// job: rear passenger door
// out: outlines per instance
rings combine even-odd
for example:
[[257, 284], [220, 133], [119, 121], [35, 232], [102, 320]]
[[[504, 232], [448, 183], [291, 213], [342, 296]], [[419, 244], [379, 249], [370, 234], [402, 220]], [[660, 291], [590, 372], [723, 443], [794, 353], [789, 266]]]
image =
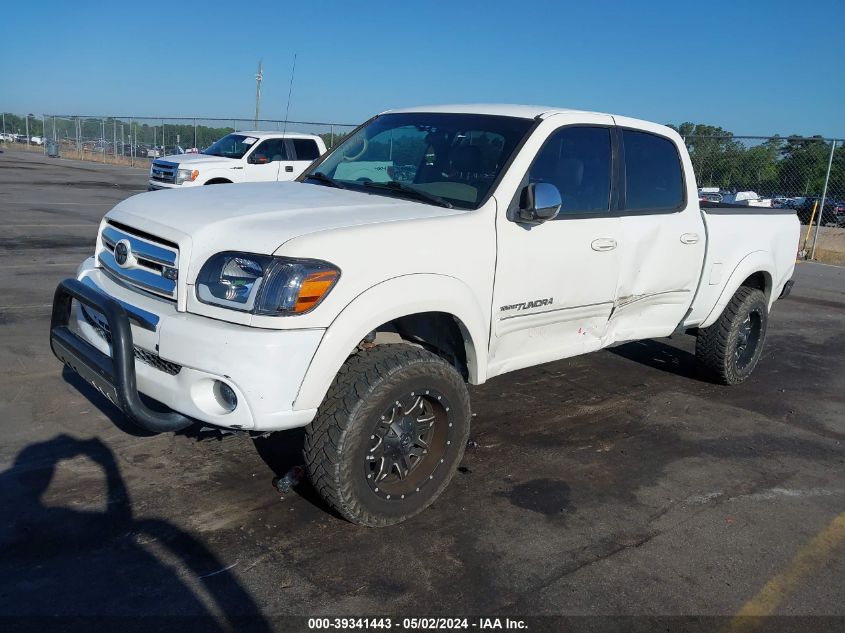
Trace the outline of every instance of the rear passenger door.
[[623, 119], [617, 117], [617, 136], [620, 153], [619, 188], [620, 192], [619, 213], [621, 224], [621, 237], [619, 250], [620, 270], [615, 307], [608, 326], [608, 342], [666, 336], [674, 331], [689, 309], [698, 284], [704, 257], [706, 238], [697, 199], [694, 176], [687, 171], [675, 140], [660, 133], [666, 129], [655, 125], [654, 130], [640, 129], [644, 125], [638, 122], [635, 129], [626, 127]]
[[286, 163], [282, 170], [279, 173], [279, 180], [292, 180], [301, 174], [320, 154], [317, 144], [313, 139], [292, 138], [286, 140], [288, 150], [288, 154], [292, 160]]

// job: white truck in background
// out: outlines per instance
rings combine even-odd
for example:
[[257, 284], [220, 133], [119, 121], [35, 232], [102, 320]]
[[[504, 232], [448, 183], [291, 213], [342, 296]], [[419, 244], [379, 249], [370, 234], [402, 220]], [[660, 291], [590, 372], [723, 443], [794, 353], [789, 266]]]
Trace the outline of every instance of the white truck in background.
[[165, 189], [214, 184], [271, 181], [287, 181], [295, 179], [316, 159], [326, 151], [324, 141], [319, 136], [306, 134], [251, 131], [230, 133], [203, 151], [171, 155], [153, 160], [150, 167], [149, 190]]
[[[664, 126], [615, 115], [528, 106], [460, 105], [388, 111], [365, 123], [294, 182], [136, 195], [116, 205], [101, 222], [94, 255], [56, 290], [50, 339], [53, 352], [142, 427], [157, 432], [179, 430], [195, 422], [258, 433], [306, 426], [304, 456], [315, 489], [346, 519], [368, 526], [388, 526], [421, 512], [441, 493], [460, 464], [472, 419], [467, 384], [479, 384], [505, 373], [630, 341], [686, 332], [697, 337], [696, 354], [717, 381], [731, 385], [747, 380], [760, 358], [773, 302], [790, 291], [800, 228], [794, 210], [744, 207], [700, 208], [692, 165], [681, 136]], [[150, 408], [138, 394], [157, 400], [166, 410]]]

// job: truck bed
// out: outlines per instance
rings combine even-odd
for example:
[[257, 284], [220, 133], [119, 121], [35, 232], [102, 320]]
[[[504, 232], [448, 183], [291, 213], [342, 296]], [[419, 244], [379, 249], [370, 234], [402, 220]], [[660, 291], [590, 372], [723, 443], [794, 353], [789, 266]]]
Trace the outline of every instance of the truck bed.
[[684, 322], [685, 327], [707, 327], [717, 318], [736, 290], [755, 269], [765, 271], [770, 306], [778, 297], [793, 273], [797, 254], [795, 246], [799, 242], [800, 225], [795, 211], [791, 209], [756, 207], [716, 203], [708, 203], [700, 208], [707, 236], [707, 244], [700, 282], [689, 313]]

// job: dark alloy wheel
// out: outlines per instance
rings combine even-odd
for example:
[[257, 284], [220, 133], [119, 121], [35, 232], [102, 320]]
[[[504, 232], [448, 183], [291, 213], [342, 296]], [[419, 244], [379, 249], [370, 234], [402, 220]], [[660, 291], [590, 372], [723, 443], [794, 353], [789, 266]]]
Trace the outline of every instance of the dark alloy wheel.
[[315, 419], [306, 429], [304, 454], [312, 483], [327, 503], [346, 519], [359, 524], [376, 527], [391, 525], [415, 516], [436, 499], [452, 478], [462, 458], [468, 435], [471, 415], [467, 389], [463, 378], [448, 362], [416, 345], [382, 345], [353, 354], [340, 370]]
[[403, 499], [407, 496], [419, 493], [433, 480], [437, 468], [443, 465], [447, 446], [451, 443], [449, 429], [452, 424], [448, 420], [449, 404], [438, 391], [426, 390], [421, 394], [414, 391], [396, 400], [380, 418], [370, 439], [372, 444], [364, 459], [368, 484], [373, 491], [386, 499], [396, 498]]
[[768, 307], [765, 293], [758, 289], [743, 286], [739, 288], [719, 318], [711, 325], [698, 331], [696, 343], [696, 355], [705, 366], [712, 371], [720, 382], [730, 385], [740, 384], [748, 378], [756, 366], [761, 356], [767, 329]]
[[735, 356], [735, 361], [738, 369], [744, 369], [751, 361], [754, 357], [759, 345], [762, 328], [762, 318], [760, 314], [759, 308], [754, 308], [746, 317], [739, 327], [737, 337]]

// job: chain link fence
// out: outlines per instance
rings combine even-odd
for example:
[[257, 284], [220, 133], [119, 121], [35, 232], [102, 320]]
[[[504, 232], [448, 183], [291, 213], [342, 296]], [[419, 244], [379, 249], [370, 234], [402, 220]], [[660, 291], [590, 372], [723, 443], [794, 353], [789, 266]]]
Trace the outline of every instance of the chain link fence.
[[[696, 175], [701, 199], [715, 202], [794, 209], [804, 226], [800, 249], [805, 256], [813, 257], [829, 236], [844, 243], [836, 248], [845, 250], [845, 172], [845, 141], [820, 137], [754, 137], [721, 134], [684, 134]], [[63, 157], [142, 167], [147, 167], [153, 158], [182, 151], [199, 151], [230, 132], [249, 130], [300, 132], [320, 135], [331, 148], [357, 124], [227, 118], [65, 116], [61, 115], [16, 115], [4, 112], [1, 140], [24, 149], [46, 152], [50, 141]]]
[[845, 144], [840, 140], [817, 137], [800, 137], [702, 136], [684, 136], [696, 174], [701, 199], [716, 202], [794, 209], [804, 227], [800, 248], [804, 256], [814, 258], [817, 244], [823, 245], [820, 236], [841, 238], [839, 229], [845, 228]]
[[56, 142], [60, 156], [67, 158], [133, 166], [147, 167], [152, 159], [169, 154], [201, 150], [227, 134], [235, 131], [254, 130], [304, 133], [320, 135], [328, 147], [332, 147], [358, 125], [341, 123], [227, 118], [145, 117], [121, 117], [70, 115], [16, 115], [4, 112], [2, 140], [21, 149], [47, 152], [51, 141]]

